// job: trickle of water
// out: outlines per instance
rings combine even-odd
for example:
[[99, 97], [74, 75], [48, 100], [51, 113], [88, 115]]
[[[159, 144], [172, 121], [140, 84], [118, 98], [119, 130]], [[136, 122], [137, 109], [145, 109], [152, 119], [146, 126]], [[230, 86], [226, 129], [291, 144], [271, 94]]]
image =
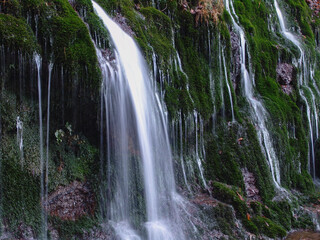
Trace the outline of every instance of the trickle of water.
[[[198, 114], [195, 110], [194, 112], [195, 136], [196, 140], [195, 147], [195, 155], [198, 167], [200, 174], [201, 180], [205, 188], [208, 189], [208, 187], [205, 179], [204, 176], [202, 164], [202, 160], [200, 158], [198, 148]], [[202, 136], [200, 136], [200, 139], [202, 139]], [[202, 146], [203, 145], [200, 144], [201, 147]], [[202, 143], [202, 142], [203, 141], [199, 142]], [[202, 151], [202, 147], [201, 148]]]
[[[105, 175], [109, 182], [108, 189], [104, 189], [107, 200], [103, 200], [103, 204], [108, 205], [109, 214], [106, 219], [111, 221], [117, 235], [121, 239], [140, 239], [145, 237], [149, 240], [162, 240], [185, 239], [172, 196], [175, 192], [175, 183], [173, 171], [171, 151], [168, 137], [166, 117], [157, 93], [153, 91], [147, 66], [139, 49], [133, 39], [122, 30], [116, 23], [112, 21], [98, 4], [93, 1], [93, 7], [109, 32], [114, 45], [115, 57], [111, 62], [106, 55], [105, 57], [101, 50], [96, 48], [98, 58], [103, 75], [102, 100], [104, 116], [102, 116], [102, 140], [106, 149], [102, 160], [106, 160], [108, 164], [102, 163], [102, 166], [106, 165], [111, 168], [106, 170]], [[136, 196], [140, 195], [140, 201]], [[143, 216], [144, 209], [146, 214]]]
[[[297, 62], [297, 68], [302, 69], [298, 77], [298, 83], [299, 93], [301, 97], [306, 105], [306, 110], [309, 128], [309, 153], [310, 158], [309, 165], [309, 171], [313, 178], [316, 178], [315, 164], [314, 143], [317, 139], [319, 130], [318, 129], [318, 110], [315, 101], [316, 97], [311, 89], [308, 85], [310, 79], [317, 92], [318, 97], [320, 96], [318, 88], [314, 82], [312, 72], [314, 71], [310, 71], [311, 75], [309, 80], [308, 70], [311, 70], [307, 66], [307, 62], [305, 56], [305, 52], [300, 42], [296, 36], [289, 31], [286, 25], [285, 20], [278, 3], [277, 0], [274, 0], [274, 4], [279, 21], [282, 35], [294, 45], [299, 49], [300, 55]], [[311, 95], [312, 107], [311, 108], [304, 91], [306, 91]], [[315, 123], [315, 127], [313, 126], [312, 122], [313, 118]], [[314, 134], [314, 129], [316, 130]], [[313, 111], [313, 114], [310, 112]], [[316, 138], [313, 136], [316, 135]]]
[[224, 51], [222, 51], [223, 61], [224, 69], [225, 79], [228, 91], [230, 103], [231, 110], [232, 116], [232, 122], [235, 122], [234, 112], [233, 101], [231, 90], [228, 78], [227, 68], [224, 54]]
[[183, 175], [184, 181], [186, 185], [188, 190], [191, 191], [191, 189], [187, 179], [187, 176], [184, 162], [183, 151], [183, 140], [182, 123], [182, 114], [180, 111], [179, 118], [179, 134], [180, 150], [180, 160], [183, 173]]
[[[45, 193], [44, 184], [45, 179], [44, 178], [44, 163], [43, 142], [43, 130], [42, 109], [42, 105], [41, 84], [41, 74], [42, 60], [40, 55], [35, 53], [34, 58], [37, 68], [38, 87], [38, 91], [39, 111], [39, 125], [40, 145], [40, 160], [41, 182], [40, 186], [41, 190], [40, 194], [41, 204], [43, 204], [44, 200]], [[47, 221], [46, 213], [42, 205], [41, 214], [42, 225], [41, 228], [41, 239], [47, 239]]]
[[[259, 140], [261, 147], [265, 153], [265, 155], [269, 165], [273, 181], [276, 188], [282, 191], [285, 191], [281, 186], [279, 163], [273, 147], [272, 141], [268, 130], [266, 126], [267, 113], [261, 101], [257, 99], [254, 95], [253, 87], [254, 83], [254, 79], [247, 68], [246, 61], [246, 55], [249, 54], [246, 50], [246, 42], [245, 35], [243, 30], [238, 24], [234, 18], [234, 16], [237, 16], [234, 10], [233, 4], [231, 0], [226, 0], [226, 10], [229, 12], [235, 29], [240, 36], [240, 48], [241, 74], [242, 82], [244, 89], [244, 94], [247, 100], [250, 105], [251, 109], [252, 120], [256, 127]], [[250, 59], [250, 56], [247, 57]]]
[[24, 162], [23, 155], [23, 122], [21, 121], [19, 116], [18, 116], [16, 121], [17, 135], [17, 143], [19, 147], [20, 155], [21, 166], [23, 166]]
[[[50, 122], [50, 105], [51, 87], [52, 71], [53, 67], [53, 63], [50, 62], [48, 68], [48, 84], [47, 103], [47, 119], [46, 145], [46, 152], [45, 171], [45, 176], [43, 180], [44, 182], [44, 194], [43, 198], [45, 206], [47, 206], [48, 190], [48, 180], [49, 168], [48, 170], [49, 164], [49, 142]], [[45, 219], [44, 220], [46, 224], [45, 229], [45, 234], [47, 231], [47, 214], [46, 211], [44, 215]]]

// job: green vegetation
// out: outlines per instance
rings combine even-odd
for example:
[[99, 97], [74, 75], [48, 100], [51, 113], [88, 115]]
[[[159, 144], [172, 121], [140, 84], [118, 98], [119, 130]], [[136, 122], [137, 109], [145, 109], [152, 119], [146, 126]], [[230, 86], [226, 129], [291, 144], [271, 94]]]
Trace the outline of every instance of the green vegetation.
[[[241, 83], [237, 83], [237, 89], [231, 89], [237, 123], [230, 123], [231, 118], [230, 101], [224, 80], [219, 84], [224, 75], [218, 56], [224, 53], [228, 71], [234, 67], [230, 32], [233, 28], [229, 13], [225, 9], [213, 19], [204, 17], [202, 22], [192, 10], [200, 4], [196, 1], [187, 2], [191, 6], [183, 7], [180, 1], [167, 0], [159, 1], [159, 9], [153, 8], [150, 0], [97, 0], [102, 7], [113, 16], [119, 13], [125, 18], [125, 27], [131, 28], [133, 36], [143, 51], [150, 66], [155, 53], [158, 71], [156, 82], [162, 88], [170, 119], [175, 119], [181, 111], [183, 121], [194, 109], [200, 114], [204, 122], [204, 134], [206, 154], [204, 169], [206, 179], [213, 181], [213, 195], [219, 200], [232, 206], [247, 230], [255, 234], [262, 234], [271, 238], [282, 237], [292, 228], [311, 228], [313, 224], [308, 215], [301, 213], [296, 220], [291, 214], [298, 204], [305, 204], [309, 200], [291, 203], [284, 201], [272, 201], [275, 192], [269, 168], [257, 137], [256, 128], [251, 122], [248, 112], [248, 104], [241, 93]], [[46, 88], [48, 62], [54, 63], [52, 107], [52, 119], [50, 132], [49, 191], [53, 191], [60, 185], [67, 185], [75, 180], [88, 181], [98, 197], [98, 150], [97, 125], [101, 77], [92, 37], [102, 49], [110, 49], [109, 36], [101, 21], [95, 14], [90, 0], [76, 0], [71, 4], [66, 0], [13, 0], [5, 3], [1, 2], [0, 27], [0, 43], [4, 48], [30, 56], [37, 51], [42, 57], [42, 89]], [[297, 53], [297, 49], [285, 42], [280, 33], [273, 34], [266, 23], [273, 10], [266, 0], [233, 0], [240, 24], [245, 31], [255, 80], [256, 94], [263, 102], [268, 112], [268, 127], [280, 164], [282, 185], [289, 189], [295, 189], [307, 195], [314, 193], [314, 186], [308, 170], [308, 130], [304, 111], [305, 107], [297, 89], [296, 78], [293, 83], [294, 91], [290, 96], [284, 94], [276, 80], [277, 61], [290, 62]], [[6, 223], [15, 236], [19, 236], [19, 226], [23, 224], [32, 228], [37, 236], [40, 225], [40, 199], [40, 189], [38, 107], [36, 103], [37, 87], [26, 87], [27, 93], [21, 95], [18, 90], [19, 65], [13, 56], [7, 56], [6, 71], [0, 73], [2, 94], [1, 121], [3, 132], [1, 145], [2, 171], [1, 187], [3, 192], [2, 213]], [[319, 55], [315, 49], [315, 30], [319, 28], [319, 17], [311, 18], [311, 12], [304, 0], [286, 0], [284, 5], [293, 27], [300, 29], [312, 60], [318, 65]], [[74, 222], [51, 217], [49, 221], [57, 230], [61, 239], [80, 238], [84, 230], [97, 226], [98, 222], [96, 216], [87, 216]], [[244, 192], [245, 188], [241, 168], [246, 168], [254, 174], [262, 201], [247, 202]], [[221, 204], [217, 211], [207, 213], [218, 220], [220, 231], [230, 236], [235, 225], [226, 221], [232, 217], [231, 208]], [[16, 116], [21, 116], [24, 126], [24, 157], [22, 162], [16, 140]], [[34, 70], [26, 70], [26, 85], [34, 85]], [[320, 87], [320, 71], [315, 70], [315, 80]], [[182, 70], [178, 65], [177, 51], [181, 58]], [[24, 69], [33, 69], [30, 64], [25, 62]], [[228, 82], [232, 87], [231, 74], [227, 73]], [[144, 201], [139, 191], [139, 202]], [[319, 143], [316, 156], [319, 161]], [[309, 102], [312, 97], [305, 91]], [[137, 226], [141, 219], [135, 219]], [[295, 69], [295, 74], [299, 73], [300, 69]], [[212, 120], [213, 113], [216, 119]]]
[[31, 53], [37, 49], [36, 40], [30, 28], [27, 24], [23, 18], [17, 18], [13, 16], [4, 14], [0, 14], [0, 44], [10, 47], [14, 48], [19, 49], [26, 52]]
[[[313, 187], [310, 183], [310, 177], [304, 174], [299, 174], [296, 167], [301, 164], [303, 170], [307, 169], [308, 153], [308, 147], [307, 140], [300, 109], [298, 107], [300, 101], [297, 96], [297, 91], [290, 96], [285, 95], [281, 90], [279, 85], [276, 80], [276, 70], [279, 54], [289, 54], [279, 49], [274, 34], [268, 30], [268, 26], [265, 22], [271, 12], [264, 1], [236, 0], [234, 3], [235, 9], [239, 17], [239, 20], [245, 31], [249, 46], [255, 78], [256, 89], [261, 96], [270, 115], [269, 116], [270, 121], [268, 127], [272, 134], [273, 144], [275, 147], [276, 153], [280, 161], [281, 177], [282, 185], [284, 186], [297, 188], [301, 191], [306, 192], [312, 191]], [[288, 124], [295, 127], [295, 137], [289, 136]], [[239, 99], [238, 100], [239, 105], [245, 104]], [[300, 156], [298, 159], [294, 156]]]
[[[270, 203], [268, 207], [259, 202], [250, 202], [250, 205], [248, 205], [245, 198], [240, 190], [233, 186], [229, 186], [215, 181], [212, 185], [214, 197], [223, 202], [232, 205], [236, 213], [236, 215], [242, 222], [245, 228], [250, 232], [258, 235], [262, 234], [272, 238], [282, 237], [286, 236], [286, 231], [291, 229], [291, 221], [293, 217], [291, 213], [292, 207], [287, 201], [273, 202], [268, 202]], [[301, 224], [307, 226], [308, 226], [309, 222], [307, 217]]]
[[[6, 99], [1, 106], [1, 124], [6, 127], [2, 133], [1, 150], [1, 169], [2, 213], [6, 226], [15, 236], [20, 236], [23, 230], [22, 226], [31, 227], [34, 231], [36, 237], [39, 234], [41, 221], [40, 190], [40, 165], [39, 140], [38, 106], [26, 100], [20, 105], [15, 96], [7, 91], [2, 89], [2, 99]], [[95, 177], [97, 173], [98, 152], [96, 148], [89, 143], [87, 139], [78, 134], [68, 131], [68, 127], [71, 129], [67, 124], [64, 135], [59, 142], [54, 137], [54, 129], [50, 130], [49, 175], [49, 193], [55, 190], [59, 185], [67, 185], [76, 180], [84, 182], [88, 181], [97, 196], [97, 180]], [[23, 123], [23, 155], [21, 155], [17, 142], [16, 127], [16, 119], [18, 115]], [[87, 216], [79, 222], [83, 225], [79, 225], [70, 233], [81, 232], [81, 229], [89, 228], [87, 224], [97, 222], [95, 216]], [[53, 227], [55, 223], [63, 224], [56, 220], [52, 220]], [[58, 231], [65, 234], [59, 227]], [[53, 118], [52, 125], [56, 124]]]

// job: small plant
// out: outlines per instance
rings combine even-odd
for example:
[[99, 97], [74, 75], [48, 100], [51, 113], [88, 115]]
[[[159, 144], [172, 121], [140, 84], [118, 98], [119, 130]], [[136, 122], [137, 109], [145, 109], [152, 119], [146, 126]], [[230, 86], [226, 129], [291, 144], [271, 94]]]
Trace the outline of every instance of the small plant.
[[61, 129], [57, 130], [56, 130], [55, 134], [56, 140], [58, 144], [62, 143], [63, 137], [65, 136], [65, 132]]
[[202, 22], [204, 21], [205, 22], [208, 24], [211, 19], [214, 23], [217, 23], [219, 19], [219, 16], [223, 13], [224, 7], [223, 1], [221, 0], [199, 0], [198, 2], [198, 6], [197, 6], [195, 11], [196, 17], [196, 24], [198, 24], [199, 20]]

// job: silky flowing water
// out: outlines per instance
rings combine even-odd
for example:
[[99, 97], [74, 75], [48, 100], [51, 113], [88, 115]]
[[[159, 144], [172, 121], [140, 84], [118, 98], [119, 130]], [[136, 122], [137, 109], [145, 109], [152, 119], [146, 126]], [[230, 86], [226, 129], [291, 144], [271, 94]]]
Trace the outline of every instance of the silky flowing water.
[[[34, 58], [36, 63], [37, 68], [38, 86], [38, 93], [39, 115], [39, 136], [40, 142], [40, 173], [41, 171], [40, 180], [40, 190], [41, 188], [40, 195], [41, 202], [43, 205], [45, 198], [45, 187], [46, 189], [45, 182], [46, 182], [45, 177], [44, 166], [43, 137], [43, 130], [42, 109], [42, 100], [41, 79], [41, 74], [42, 60], [40, 56], [41, 55], [36, 54]], [[41, 239], [47, 239], [47, 214], [42, 205], [41, 214]]]
[[102, 201], [105, 219], [112, 225], [119, 239], [135, 239], [162, 240], [185, 239], [182, 228], [177, 218], [178, 214], [173, 198], [175, 194], [175, 182], [166, 119], [156, 91], [152, 88], [147, 65], [138, 47], [132, 38], [122, 30], [120, 26], [111, 20], [104, 11], [97, 3], [93, 2], [94, 9], [103, 22], [110, 34], [114, 48], [111, 57], [97, 47], [96, 50], [103, 77], [102, 93], [101, 138], [102, 144], [101, 165], [106, 181], [105, 188], [101, 190], [103, 197]]
[[[272, 177], [273, 182], [276, 188], [282, 190], [280, 176], [279, 162], [274, 149], [271, 137], [266, 125], [268, 114], [264, 107], [262, 102], [254, 94], [254, 77], [250, 70], [247, 67], [246, 59], [250, 59], [249, 53], [246, 49], [247, 45], [244, 31], [238, 24], [235, 18], [237, 16], [234, 10], [233, 4], [231, 0], [227, 0], [225, 5], [226, 9], [230, 14], [233, 23], [234, 29], [240, 37], [240, 50], [241, 72], [241, 82], [243, 89], [243, 93], [251, 107], [251, 116], [253, 124], [256, 126], [258, 136], [261, 147], [264, 152], [269, 165]], [[250, 61], [249, 64], [250, 67]]]
[[[310, 161], [309, 167], [309, 171], [313, 178], [317, 177], [316, 176], [315, 164], [314, 143], [318, 135], [318, 111], [315, 104], [315, 94], [308, 85], [309, 81], [308, 71], [311, 70], [307, 66], [305, 52], [302, 45], [296, 36], [289, 31], [286, 25], [285, 19], [279, 6], [278, 1], [274, 0], [274, 4], [279, 21], [282, 35], [294, 45], [299, 50], [300, 56], [299, 55], [297, 66], [301, 71], [298, 76], [298, 83], [299, 93], [304, 102], [306, 106], [306, 111], [308, 120], [309, 134], [310, 141], [309, 142]], [[304, 91], [311, 95], [312, 102], [311, 107], [307, 99], [306, 95]], [[314, 83], [313, 85], [317, 90], [317, 87]], [[315, 128], [313, 125], [313, 119], [315, 123]], [[310, 81], [313, 81], [312, 77]], [[319, 98], [319, 92], [318, 95]]]

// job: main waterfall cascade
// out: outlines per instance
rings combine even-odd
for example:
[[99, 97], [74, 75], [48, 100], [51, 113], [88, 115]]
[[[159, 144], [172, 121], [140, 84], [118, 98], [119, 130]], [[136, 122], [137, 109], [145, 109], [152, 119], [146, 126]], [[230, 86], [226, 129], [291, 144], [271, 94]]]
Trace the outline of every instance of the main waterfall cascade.
[[[306, 106], [306, 110], [308, 122], [309, 134], [309, 158], [310, 156], [309, 165], [309, 171], [314, 180], [316, 177], [315, 154], [315, 150], [314, 146], [315, 142], [318, 138], [319, 132], [319, 128], [318, 124], [319, 120], [319, 111], [316, 105], [315, 99], [320, 97], [320, 92], [317, 85], [314, 81], [312, 74], [313, 70], [312, 68], [312, 64], [308, 64], [308, 60], [302, 44], [299, 40], [298, 37], [291, 33], [287, 26], [285, 19], [277, 1], [278, 0], [274, 0], [274, 4], [279, 22], [280, 23], [281, 33], [285, 39], [289, 41], [299, 50], [300, 56], [296, 61], [295, 65], [300, 71], [298, 75], [298, 87], [299, 93], [304, 102]], [[311, 95], [311, 99], [308, 101], [306, 95]], [[310, 86], [315, 90], [313, 91]], [[309, 102], [311, 100], [311, 105]]]
[[97, 3], [93, 2], [94, 8], [108, 30], [114, 45], [114, 60], [108, 62], [100, 49], [96, 49], [104, 80], [102, 88], [104, 113], [101, 120], [105, 131], [102, 135], [103, 146], [107, 148], [102, 158], [102, 166], [107, 162], [105, 173], [109, 190], [101, 189], [109, 192], [105, 194], [104, 204], [108, 205], [106, 218], [111, 221], [117, 235], [121, 239], [137, 239], [146, 238], [151, 240], [170, 239], [184, 239], [182, 228], [179, 224], [177, 210], [173, 198], [175, 194], [175, 182], [173, 173], [171, 153], [167, 130], [167, 125], [161, 105], [157, 100], [157, 93], [152, 90], [147, 67], [138, 47], [131, 37], [124, 32], [118, 25], [111, 20]]

